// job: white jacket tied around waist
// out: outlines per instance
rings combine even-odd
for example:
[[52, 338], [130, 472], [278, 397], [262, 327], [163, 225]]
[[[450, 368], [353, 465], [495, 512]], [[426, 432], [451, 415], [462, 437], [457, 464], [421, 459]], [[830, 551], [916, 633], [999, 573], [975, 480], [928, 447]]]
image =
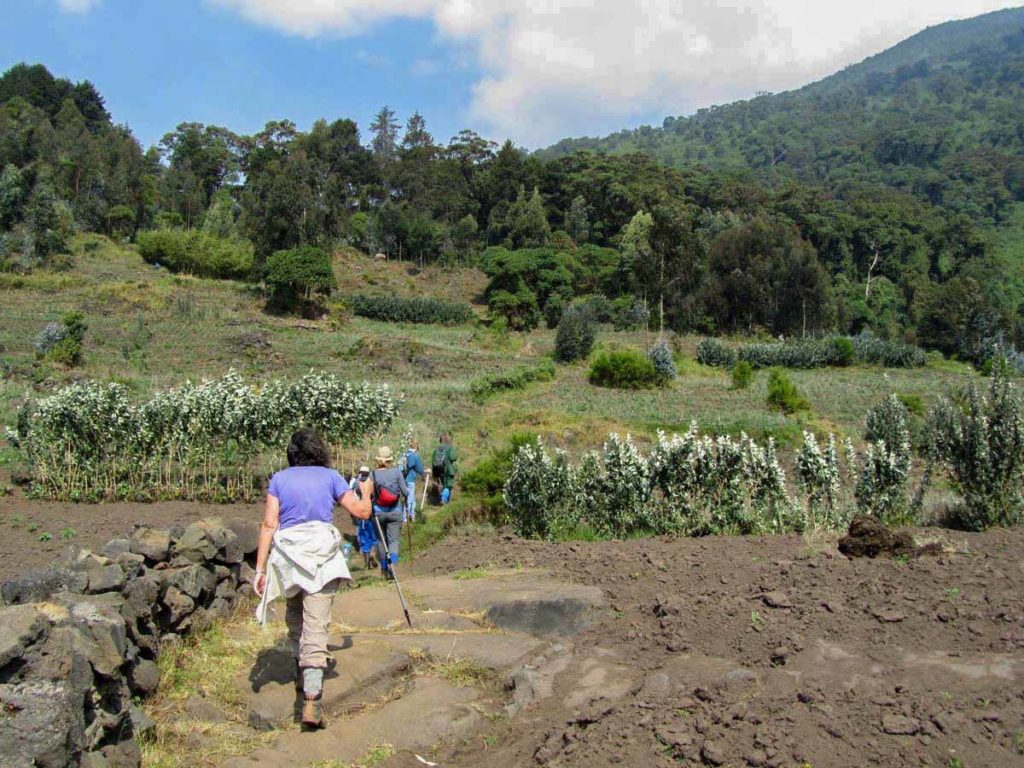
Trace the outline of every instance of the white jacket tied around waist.
[[314, 521], [293, 526], [276, 532], [266, 568], [267, 574], [266, 589], [256, 612], [257, 618], [261, 624], [266, 624], [269, 604], [278, 597], [292, 597], [301, 590], [310, 593], [318, 592], [327, 584], [336, 579], [350, 579], [350, 573], [341, 550], [342, 537], [338, 530], [329, 523]]

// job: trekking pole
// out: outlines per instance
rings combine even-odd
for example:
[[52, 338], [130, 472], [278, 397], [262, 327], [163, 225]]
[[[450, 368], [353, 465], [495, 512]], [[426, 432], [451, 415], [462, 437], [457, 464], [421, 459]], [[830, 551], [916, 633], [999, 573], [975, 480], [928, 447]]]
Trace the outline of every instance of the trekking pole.
[[409, 553], [410, 572], [414, 573], [414, 553], [413, 548], [412, 519], [409, 519], [406, 524]]
[[372, 515], [376, 526], [380, 542], [388, 562], [391, 573], [395, 584], [406, 620], [409, 626], [412, 627], [411, 617], [399, 582], [395, 568], [395, 564], [390, 562], [390, 553], [382, 527], [376, 515]]

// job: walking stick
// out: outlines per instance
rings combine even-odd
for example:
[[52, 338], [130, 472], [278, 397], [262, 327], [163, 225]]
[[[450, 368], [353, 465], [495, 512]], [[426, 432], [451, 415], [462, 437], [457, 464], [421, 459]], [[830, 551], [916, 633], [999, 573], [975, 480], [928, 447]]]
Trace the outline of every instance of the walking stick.
[[431, 482], [431, 478], [432, 472], [428, 468], [424, 473], [424, 488], [420, 507], [421, 511], [425, 509], [425, 504], [427, 496], [428, 489]]
[[410, 570], [414, 575], [414, 553], [413, 548], [412, 519], [409, 519], [405, 525], [407, 532], [407, 536], [409, 551], [409, 558]]
[[376, 526], [380, 542], [388, 561], [390, 570], [397, 590], [406, 620], [409, 626], [412, 627], [411, 617], [403, 594], [395, 568], [395, 564], [390, 562], [390, 553], [384, 533], [379, 520], [376, 515], [372, 515]]

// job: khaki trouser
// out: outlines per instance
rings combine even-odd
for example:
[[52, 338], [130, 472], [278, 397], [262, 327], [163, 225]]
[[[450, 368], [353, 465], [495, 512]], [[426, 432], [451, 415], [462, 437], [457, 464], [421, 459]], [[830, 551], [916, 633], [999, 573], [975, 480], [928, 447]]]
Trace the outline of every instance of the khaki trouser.
[[329, 627], [333, 598], [340, 585], [340, 580], [334, 580], [325, 585], [321, 591], [316, 593], [307, 593], [302, 591], [287, 599], [285, 620], [291, 645], [296, 652], [300, 668], [327, 668]]

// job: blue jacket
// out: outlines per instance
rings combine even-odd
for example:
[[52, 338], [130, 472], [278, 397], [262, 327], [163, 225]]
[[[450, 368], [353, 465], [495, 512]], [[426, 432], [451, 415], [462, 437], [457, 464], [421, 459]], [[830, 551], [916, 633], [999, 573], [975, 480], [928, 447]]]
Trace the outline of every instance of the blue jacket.
[[424, 466], [420, 457], [416, 451], [409, 449], [404, 456], [406, 470], [405, 475], [406, 483], [410, 485], [415, 482], [418, 478], [424, 474]]

